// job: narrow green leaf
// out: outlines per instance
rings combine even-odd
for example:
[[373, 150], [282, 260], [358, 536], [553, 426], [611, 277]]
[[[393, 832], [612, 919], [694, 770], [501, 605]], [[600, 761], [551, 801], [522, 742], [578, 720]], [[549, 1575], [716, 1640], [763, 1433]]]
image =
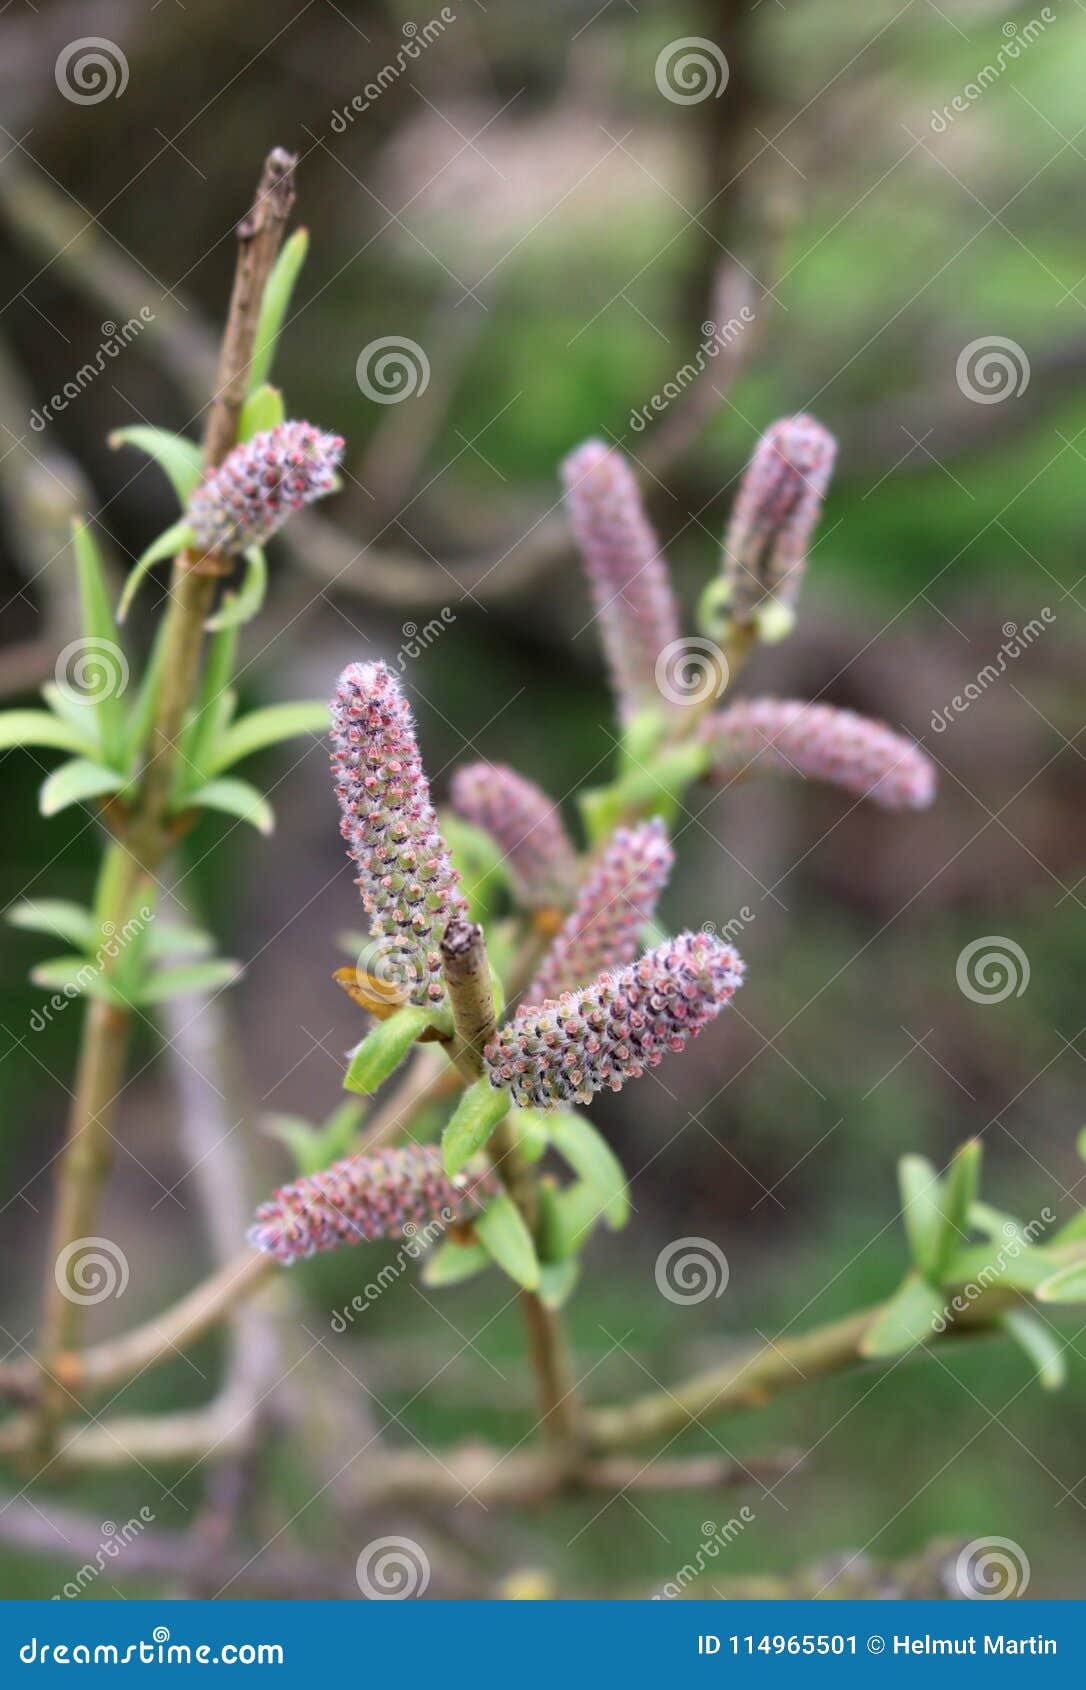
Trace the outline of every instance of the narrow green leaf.
[[186, 507], [202, 475], [202, 451], [198, 445], [181, 436], [151, 426], [134, 425], [112, 431], [108, 438], [109, 445], [115, 449], [125, 445], [136, 447], [154, 460], [168, 477], [182, 507]]
[[484, 1145], [496, 1127], [510, 1110], [509, 1093], [492, 1087], [487, 1078], [482, 1077], [464, 1092], [442, 1135], [442, 1149], [445, 1171], [454, 1177]]
[[96, 540], [87, 524], [77, 518], [72, 525], [72, 536], [81, 604], [85, 643], [79, 659], [82, 668], [95, 671], [87, 689], [88, 701], [95, 707], [102, 755], [105, 761], [117, 767], [122, 766], [124, 751], [124, 706], [122, 697], [127, 685], [129, 671], [112, 608], [109, 590]]
[[156, 920], [148, 935], [147, 956], [154, 960], [207, 956], [214, 949], [214, 940], [210, 934], [194, 927]]
[[473, 1277], [491, 1265], [491, 1256], [482, 1244], [466, 1245], [447, 1239], [426, 1255], [421, 1275], [422, 1283], [431, 1288], [439, 1288], [461, 1283]]
[[486, 1209], [475, 1221], [476, 1235], [490, 1256], [509, 1277], [529, 1291], [538, 1289], [540, 1281], [540, 1267], [533, 1241], [522, 1216], [508, 1193], [501, 1192], [490, 1200]]
[[69, 725], [88, 746], [100, 747], [99, 725], [94, 704], [61, 687], [49, 681], [41, 689], [42, 695], [51, 712]]
[[146, 1005], [158, 1003], [174, 998], [200, 993], [210, 993], [234, 982], [242, 972], [242, 965], [237, 961], [219, 958], [156, 971], [139, 987], [138, 1001]]
[[302, 228], [295, 231], [285, 243], [276, 261], [264, 290], [249, 373], [249, 393], [259, 389], [266, 381], [273, 362], [278, 338], [285, 320], [292, 292], [308, 251], [309, 239], [307, 230]]
[[531, 1164], [538, 1162], [545, 1153], [550, 1143], [549, 1118], [545, 1111], [528, 1108], [514, 1111], [511, 1123], [515, 1132], [518, 1150], [523, 1160]]
[[183, 801], [183, 808], [197, 807], [226, 813], [250, 824], [263, 834], [268, 836], [274, 829], [274, 813], [266, 798], [250, 783], [231, 777], [213, 780], [196, 791], [186, 795]]
[[145, 576], [156, 563], [175, 555], [186, 547], [194, 544], [195, 537], [187, 521], [181, 519], [157, 537], [143, 553], [127, 576], [118, 606], [117, 617], [120, 623], [124, 622], [140, 585]]
[[584, 1247], [602, 1217], [600, 1203], [593, 1187], [579, 1179], [561, 1189], [546, 1181], [539, 1189], [539, 1231], [543, 1258], [549, 1262], [565, 1260], [577, 1255]]
[[0, 751], [21, 746], [49, 747], [91, 757], [99, 754], [98, 748], [92, 739], [79, 733], [73, 725], [45, 711], [28, 709], [0, 712]]
[[234, 716], [237, 699], [231, 684], [235, 669], [239, 627], [228, 625], [214, 633], [208, 643], [208, 651], [195, 711], [185, 728], [182, 740], [179, 775], [182, 786], [180, 796], [204, 783], [203, 777], [213, 747], [225, 732]]
[[284, 1114], [273, 1114], [263, 1119], [262, 1128], [266, 1135], [277, 1140], [285, 1146], [298, 1174], [304, 1175], [321, 1167], [318, 1161], [313, 1169], [314, 1146], [318, 1136], [316, 1127], [305, 1118]]
[[1067, 1372], [1063, 1345], [1056, 1334], [1031, 1309], [1008, 1310], [999, 1317], [998, 1324], [1021, 1346], [1035, 1366], [1041, 1386], [1047, 1390], [1060, 1389], [1065, 1384]]
[[638, 712], [625, 727], [619, 749], [619, 766], [625, 773], [634, 772], [650, 764], [667, 732], [669, 724], [667, 715], [662, 709], [646, 708]]
[[578, 800], [591, 844], [599, 844], [609, 837], [624, 815], [659, 816], [666, 821], [674, 818], [687, 787], [707, 773], [710, 757], [708, 746], [692, 741], [660, 752], [647, 767], [631, 770], [610, 786], [582, 791]]
[[621, 1165], [606, 1141], [586, 1116], [569, 1111], [555, 1111], [546, 1118], [551, 1142], [579, 1176], [594, 1191], [608, 1224], [614, 1230], [620, 1230], [628, 1221], [630, 1209], [626, 1179]]
[[159, 620], [145, 669], [142, 676], [134, 705], [130, 711], [125, 734], [125, 766], [134, 774], [141, 754], [150, 741], [166, 649], [164, 618]]
[[83, 758], [79, 758], [63, 764], [47, 777], [39, 792], [39, 807], [43, 816], [50, 817], [75, 803], [120, 790], [128, 782], [125, 774]]
[[926, 1158], [910, 1154], [902, 1157], [898, 1164], [899, 1187], [903, 1209], [904, 1224], [913, 1262], [920, 1272], [931, 1278], [935, 1274], [944, 1223], [940, 1202], [940, 1182], [936, 1169]]
[[346, 1090], [362, 1095], [372, 1095], [402, 1062], [421, 1033], [432, 1023], [432, 1012], [425, 1007], [407, 1005], [373, 1027], [355, 1051], [343, 1082]]
[[9, 924], [19, 929], [50, 934], [86, 952], [93, 951], [98, 935], [98, 927], [92, 912], [76, 903], [62, 900], [26, 900], [9, 908], [5, 918]]
[[246, 569], [240, 591], [225, 594], [218, 611], [205, 622], [205, 628], [211, 632], [232, 627], [239, 627], [254, 618], [263, 606], [266, 595], [268, 575], [265, 554], [260, 546], [251, 546], [245, 550]]
[[1071, 1264], [1046, 1278], [1036, 1290], [1037, 1301], [1047, 1303], [1086, 1303], [1086, 1260]]
[[322, 1160], [319, 1166], [324, 1166], [345, 1156], [350, 1150], [364, 1115], [364, 1105], [352, 1098], [347, 1098], [338, 1104], [325, 1119], [317, 1130]]
[[105, 998], [112, 1002], [118, 1000], [100, 966], [86, 956], [75, 954], [41, 961], [30, 971], [30, 980], [35, 985], [51, 991], [61, 991], [68, 995], [81, 995]]
[[1052, 1245], [1062, 1245], [1078, 1241], [1086, 1237], [1086, 1209], [1081, 1209], [1058, 1229], [1051, 1239]]
[[1005, 1243], [1016, 1241], [1025, 1249], [1030, 1241], [1026, 1238], [1023, 1224], [1018, 1218], [975, 1199], [970, 1205], [968, 1213], [968, 1224], [988, 1237]]
[[872, 1358], [886, 1358], [898, 1355], [932, 1339], [948, 1320], [942, 1294], [917, 1273], [910, 1273], [883, 1307], [865, 1333], [859, 1346], [860, 1354]]
[[238, 428], [238, 442], [242, 443], [251, 440], [254, 435], [270, 430], [285, 420], [285, 409], [282, 392], [268, 383], [250, 391], [241, 411]]
[[1029, 1292], [1035, 1291], [1054, 1271], [1057, 1263], [1051, 1251], [1010, 1240], [1004, 1240], [1000, 1246], [992, 1247], [995, 1241], [961, 1248], [951, 1258], [945, 1269], [945, 1283], [956, 1285], [974, 1285], [983, 1290], [999, 1285]]
[[253, 753], [284, 740], [297, 736], [323, 734], [329, 730], [329, 714], [327, 704], [311, 702], [297, 702], [273, 705], [251, 712], [232, 724], [211, 749], [208, 761], [209, 772], [215, 775]]
[[982, 1155], [982, 1144], [976, 1139], [965, 1142], [957, 1150], [941, 1182], [938, 1200], [942, 1216], [942, 1222], [935, 1248], [933, 1276], [937, 1281], [941, 1280], [946, 1266], [953, 1255], [966, 1241], [970, 1210], [977, 1196]]
[[577, 1285], [580, 1275], [580, 1263], [574, 1258], [541, 1264], [539, 1291], [541, 1301], [549, 1309], [557, 1311], [565, 1305]]
[[307, 1176], [320, 1172], [347, 1154], [355, 1137], [363, 1115], [362, 1104], [349, 1098], [331, 1113], [323, 1124], [317, 1126], [302, 1117], [278, 1114], [267, 1117], [263, 1124], [264, 1131], [270, 1136], [278, 1139], [289, 1149], [299, 1175]]

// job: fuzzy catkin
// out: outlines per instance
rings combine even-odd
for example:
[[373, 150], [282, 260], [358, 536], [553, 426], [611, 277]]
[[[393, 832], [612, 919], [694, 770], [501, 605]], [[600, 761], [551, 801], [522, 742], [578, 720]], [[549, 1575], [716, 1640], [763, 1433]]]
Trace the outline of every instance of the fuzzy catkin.
[[454, 810], [467, 821], [489, 833], [498, 846], [518, 903], [530, 909], [567, 905], [577, 877], [576, 852], [563, 826], [558, 807], [539, 787], [507, 766], [478, 761], [455, 770], [449, 791]]
[[186, 514], [199, 548], [231, 557], [270, 538], [292, 513], [333, 490], [335, 474], [345, 444], [342, 438], [318, 431], [313, 425], [300, 421], [286, 421], [234, 448], [220, 465], [193, 491]]
[[300, 1259], [351, 1244], [404, 1236], [415, 1239], [421, 1230], [438, 1235], [446, 1227], [479, 1212], [498, 1186], [492, 1170], [450, 1177], [444, 1173], [439, 1147], [424, 1145], [391, 1149], [379, 1154], [348, 1157], [317, 1174], [301, 1178], [278, 1189], [256, 1212], [255, 1222], [247, 1236], [252, 1246], [287, 1266]]
[[484, 1065], [492, 1086], [509, 1090], [516, 1105], [550, 1110], [565, 1102], [587, 1103], [593, 1094], [606, 1089], [618, 1091], [626, 1081], [657, 1065], [667, 1052], [678, 1052], [721, 1011], [743, 979], [743, 964], [736, 951], [714, 936], [690, 932], [678, 935], [622, 969], [605, 973], [589, 986], [524, 1012], [500, 1029], [484, 1052]]
[[641, 709], [660, 709], [663, 702], [656, 677], [657, 662], [662, 652], [680, 639], [678, 615], [666, 563], [645, 513], [633, 469], [620, 452], [592, 439], [569, 456], [561, 466], [566, 507], [588, 579], [623, 723], [628, 723]]
[[811, 539], [826, 494], [836, 455], [836, 440], [817, 420], [805, 414], [779, 419], [761, 436], [742, 479], [724, 539], [724, 577], [728, 586], [727, 609], [737, 623], [746, 623], [763, 600], [770, 598], [779, 606], [791, 611], [797, 599]]
[[881, 723], [830, 705], [768, 698], [740, 702], [706, 719], [699, 729], [704, 743], [711, 749], [713, 777], [722, 781], [757, 772], [800, 776], [825, 781], [890, 810], [921, 809], [931, 804], [935, 790], [935, 766], [918, 745]]
[[524, 998], [528, 1004], [537, 1004], [590, 982], [599, 972], [624, 966], [636, 956], [644, 926], [653, 919], [657, 902], [672, 869], [674, 855], [661, 820], [656, 819], [635, 828], [618, 828], [583, 883], [574, 908], [557, 935]]
[[439, 945], [448, 922], [467, 915], [467, 903], [457, 888], [458, 876], [436, 822], [410, 708], [397, 679], [383, 662], [350, 664], [341, 674], [332, 703], [332, 766], [336, 795], [342, 811], [341, 832], [359, 872], [357, 880], [375, 944], [366, 970], [417, 1005], [440, 1003], [444, 998]]

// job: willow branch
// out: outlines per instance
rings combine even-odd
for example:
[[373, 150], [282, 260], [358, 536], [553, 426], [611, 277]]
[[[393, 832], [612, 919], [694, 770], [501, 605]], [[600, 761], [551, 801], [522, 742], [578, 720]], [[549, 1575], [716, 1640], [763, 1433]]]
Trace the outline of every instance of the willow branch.
[[[68, 1244], [93, 1233], [101, 1189], [110, 1163], [110, 1119], [123, 1079], [128, 1037], [128, 1014], [101, 1000], [93, 1000], [85, 1020], [67, 1143], [58, 1167], [57, 1198], [47, 1276], [41, 1352], [43, 1375], [43, 1445], [64, 1410], [64, 1392], [55, 1385], [64, 1374], [64, 1357], [76, 1345], [82, 1322], [82, 1302], [71, 1294], [70, 1271], [54, 1272]], [[215, 577], [202, 572], [187, 552], [176, 560], [164, 628], [164, 660], [145, 776], [121, 838], [110, 847], [103, 870], [112, 906], [102, 914], [123, 927], [140, 885], [153, 876], [173, 846], [175, 834], [168, 815], [179, 728], [196, 686], [205, 623], [215, 589]], [[218, 387], [210, 407], [205, 440], [205, 468], [217, 466], [233, 444], [255, 341], [262, 295], [293, 199], [293, 157], [277, 148], [267, 158], [253, 209], [238, 228], [239, 254], [219, 369]]]
[[[626, 1404], [597, 1410], [587, 1417], [586, 1436], [591, 1449], [598, 1453], [629, 1449], [650, 1440], [669, 1439], [694, 1423], [762, 1407], [779, 1396], [822, 1378], [862, 1365], [877, 1365], [861, 1351], [863, 1337], [886, 1305], [875, 1305], [795, 1337], [780, 1337], [724, 1363]], [[932, 1339], [941, 1346], [949, 1340], [999, 1331], [991, 1323], [994, 1314], [1028, 1300], [1015, 1293], [994, 1289], [981, 1296], [943, 1332]]]
[[[490, 970], [483, 931], [479, 925], [460, 921], [448, 925], [441, 946], [445, 980], [453, 1015], [454, 1037], [449, 1053], [459, 1070], [472, 1080], [483, 1074], [483, 1049], [495, 1030], [496, 1020]], [[578, 1410], [571, 1380], [561, 1324], [556, 1312], [547, 1308], [535, 1291], [521, 1290], [520, 1302], [537, 1384], [543, 1432], [562, 1467], [572, 1469], [579, 1462]], [[499, 1175], [532, 1232], [537, 1228], [535, 1175], [522, 1156], [507, 1116], [493, 1134], [491, 1145]]]

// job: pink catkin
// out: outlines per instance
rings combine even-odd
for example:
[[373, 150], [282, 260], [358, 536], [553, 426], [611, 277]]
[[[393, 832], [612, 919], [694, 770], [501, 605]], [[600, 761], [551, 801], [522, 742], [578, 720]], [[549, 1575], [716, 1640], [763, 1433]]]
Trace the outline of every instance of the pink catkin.
[[760, 438], [743, 477], [724, 540], [724, 569], [729, 588], [728, 611], [737, 622], [746, 622], [766, 595], [790, 609], [797, 599], [810, 541], [822, 507], [834, 464], [837, 447], [832, 435], [812, 417], [801, 415], [777, 420]]
[[671, 871], [674, 856], [662, 823], [657, 819], [634, 828], [618, 828], [582, 885], [575, 907], [557, 935], [525, 997], [528, 1004], [537, 1004], [584, 985], [605, 969], [619, 968], [633, 960], [639, 950], [642, 929], [654, 916], [657, 901]]
[[352, 1244], [402, 1236], [415, 1237], [422, 1228], [433, 1227], [436, 1232], [479, 1211], [498, 1186], [492, 1170], [449, 1178], [443, 1169], [440, 1151], [435, 1145], [412, 1146], [344, 1159], [318, 1174], [299, 1179], [277, 1190], [258, 1210], [247, 1240], [257, 1249], [287, 1266], [299, 1259]]
[[307, 422], [286, 421], [234, 448], [219, 467], [191, 495], [187, 515], [198, 545], [205, 551], [234, 556], [249, 547], [262, 544], [283, 525], [292, 513], [331, 491], [345, 442], [339, 437], [323, 433]]
[[914, 743], [883, 724], [827, 704], [771, 699], [757, 699], [738, 703], [706, 719], [701, 728], [702, 739], [711, 748], [713, 777], [722, 780], [762, 772], [797, 775], [828, 782], [891, 810], [924, 809], [934, 800], [935, 767], [923, 751]]
[[336, 794], [342, 811], [341, 832], [359, 872], [357, 881], [381, 963], [372, 972], [389, 975], [415, 1004], [438, 1003], [444, 998], [439, 943], [449, 920], [466, 916], [468, 906], [457, 888], [458, 878], [435, 818], [409, 706], [397, 679], [384, 663], [348, 665], [340, 677], [332, 703], [332, 766]]
[[576, 854], [562, 823], [558, 808], [541, 789], [508, 767], [480, 762], [457, 769], [451, 781], [451, 804], [460, 816], [489, 833], [498, 845], [518, 902], [528, 909], [567, 905], [577, 878]]
[[594, 1093], [607, 1089], [615, 1091], [672, 1052], [678, 1052], [719, 1013], [741, 983], [744, 965], [736, 952], [714, 936], [684, 932], [623, 969], [602, 974], [592, 985], [521, 1014], [499, 1031], [484, 1053], [485, 1067], [492, 1086], [509, 1090], [516, 1106], [550, 1109], [569, 1101], [586, 1103]]
[[659, 653], [679, 639], [678, 615], [666, 564], [644, 510], [632, 468], [619, 452], [595, 440], [582, 445], [561, 465], [565, 499], [574, 536], [583, 559], [618, 700], [620, 718], [626, 723], [643, 708], [660, 708], [662, 701], [655, 674]]

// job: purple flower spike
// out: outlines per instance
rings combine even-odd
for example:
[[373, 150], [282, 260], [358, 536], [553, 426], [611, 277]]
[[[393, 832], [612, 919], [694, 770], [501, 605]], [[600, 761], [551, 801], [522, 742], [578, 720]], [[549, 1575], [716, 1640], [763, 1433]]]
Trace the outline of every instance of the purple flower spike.
[[606, 1089], [615, 1090], [657, 1064], [667, 1052], [677, 1052], [719, 1013], [741, 983], [744, 965], [736, 952], [717, 938], [701, 933], [683, 933], [618, 971], [601, 975], [592, 985], [521, 1014], [500, 1030], [485, 1052], [485, 1065], [492, 1086], [509, 1090], [517, 1106], [550, 1109], [567, 1102], [587, 1103], [593, 1094]]
[[713, 753], [713, 777], [723, 780], [760, 772], [797, 775], [828, 782], [891, 810], [927, 808], [935, 793], [935, 767], [919, 746], [883, 724], [831, 705], [772, 699], [742, 701], [706, 719], [700, 731]]
[[340, 677], [332, 704], [332, 770], [342, 814], [341, 833], [360, 872], [357, 880], [375, 944], [366, 972], [402, 990], [404, 997], [417, 1005], [438, 1004], [444, 997], [439, 946], [448, 921], [466, 916], [467, 904], [457, 888], [458, 877], [435, 819], [409, 705], [396, 678], [384, 663], [350, 664]]
[[835, 461], [836, 444], [832, 435], [812, 417], [801, 415], [778, 420], [762, 435], [742, 479], [724, 541], [725, 604], [731, 618], [742, 625], [758, 618], [759, 612], [775, 613], [781, 624], [791, 623], [812, 534], [819, 517]]
[[518, 903], [532, 909], [567, 906], [577, 878], [576, 854], [563, 826], [557, 806], [541, 789], [508, 767], [481, 762], [459, 768], [452, 777], [451, 796], [454, 809], [466, 820], [489, 833], [500, 848]]
[[390, 1149], [378, 1155], [348, 1157], [318, 1174], [301, 1178], [283, 1187], [259, 1207], [247, 1241], [284, 1265], [341, 1246], [405, 1236], [416, 1250], [436, 1240], [447, 1227], [476, 1214], [499, 1188], [493, 1170], [448, 1178], [443, 1169], [440, 1150], [434, 1145]]
[[544, 959], [536, 979], [526, 993], [527, 1004], [537, 1004], [588, 983], [601, 971], [619, 968], [633, 960], [639, 950], [641, 930], [654, 916], [657, 900], [668, 879], [675, 858], [661, 821], [657, 819], [632, 829], [618, 828], [583, 884], [575, 906]]
[[620, 718], [625, 724], [643, 708], [661, 708], [661, 696], [656, 680], [656, 663], [662, 651], [680, 639], [678, 617], [667, 568], [655, 535], [646, 518], [634, 474], [624, 456], [594, 439], [583, 445], [563, 462], [562, 473], [567, 510], [589, 581], [618, 700]]
[[192, 494], [187, 513], [198, 547], [230, 557], [270, 538], [294, 512], [331, 491], [344, 446], [342, 438], [321, 432], [307, 422], [289, 421], [257, 435], [232, 450], [221, 465]]

